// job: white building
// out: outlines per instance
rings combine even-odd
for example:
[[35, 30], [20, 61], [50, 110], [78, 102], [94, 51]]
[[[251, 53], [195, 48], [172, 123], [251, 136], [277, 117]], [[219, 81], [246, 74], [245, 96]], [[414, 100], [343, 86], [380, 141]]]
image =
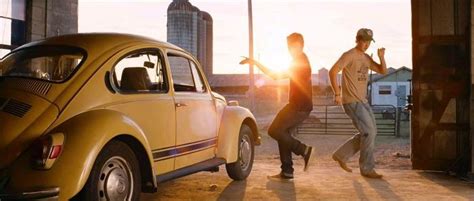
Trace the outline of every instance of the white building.
[[[404, 107], [407, 102], [407, 97], [410, 93], [412, 74], [412, 70], [406, 67], [402, 67], [398, 69], [391, 69], [388, 74], [384, 75], [375, 75], [372, 79], [373, 81], [369, 84], [370, 95], [369, 99], [372, 105], [392, 105], [398, 107]], [[374, 90], [370, 90], [371, 88]]]

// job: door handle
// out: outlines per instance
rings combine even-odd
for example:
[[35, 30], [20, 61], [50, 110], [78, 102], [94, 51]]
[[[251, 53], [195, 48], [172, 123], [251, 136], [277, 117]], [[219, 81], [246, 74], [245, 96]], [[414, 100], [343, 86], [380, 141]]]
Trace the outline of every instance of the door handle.
[[178, 107], [183, 107], [188, 105], [184, 103], [183, 103], [176, 103], [175, 106]]

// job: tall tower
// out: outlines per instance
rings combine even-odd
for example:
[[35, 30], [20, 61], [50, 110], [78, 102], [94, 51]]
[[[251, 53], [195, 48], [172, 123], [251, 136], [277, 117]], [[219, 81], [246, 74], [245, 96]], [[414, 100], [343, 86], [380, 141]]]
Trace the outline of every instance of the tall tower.
[[212, 17], [206, 12], [201, 11], [190, 3], [189, 0], [173, 0], [171, 4], [169, 5], [167, 13], [167, 41], [176, 45], [188, 51], [198, 59], [202, 67], [204, 72], [208, 78], [212, 75], [213, 68], [212, 64], [213, 54], [213, 24]]
[[326, 68], [322, 68], [318, 70], [318, 79], [317, 84], [321, 86], [329, 86], [330, 82], [329, 77], [329, 72]]

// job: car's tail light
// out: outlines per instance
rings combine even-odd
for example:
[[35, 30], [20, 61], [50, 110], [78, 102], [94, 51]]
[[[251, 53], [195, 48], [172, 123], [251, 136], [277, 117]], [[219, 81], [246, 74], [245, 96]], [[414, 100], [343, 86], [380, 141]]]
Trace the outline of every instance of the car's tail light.
[[33, 168], [42, 170], [46, 170], [51, 168], [55, 161], [60, 155], [63, 149], [64, 134], [60, 133], [55, 133], [53, 134], [49, 134], [37, 140], [33, 145], [31, 151], [31, 160]]
[[56, 159], [59, 155], [60, 154], [62, 149], [62, 145], [55, 145], [57, 146], [52, 146], [51, 151], [49, 155], [48, 159]]

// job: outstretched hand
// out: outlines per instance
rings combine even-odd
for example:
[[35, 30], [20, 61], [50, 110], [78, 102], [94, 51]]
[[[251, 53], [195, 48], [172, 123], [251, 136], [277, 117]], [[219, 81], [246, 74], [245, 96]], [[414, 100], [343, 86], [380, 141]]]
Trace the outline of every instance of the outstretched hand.
[[255, 62], [256, 61], [247, 57], [243, 57], [244, 59], [238, 63], [241, 65], [250, 64], [254, 64]]

